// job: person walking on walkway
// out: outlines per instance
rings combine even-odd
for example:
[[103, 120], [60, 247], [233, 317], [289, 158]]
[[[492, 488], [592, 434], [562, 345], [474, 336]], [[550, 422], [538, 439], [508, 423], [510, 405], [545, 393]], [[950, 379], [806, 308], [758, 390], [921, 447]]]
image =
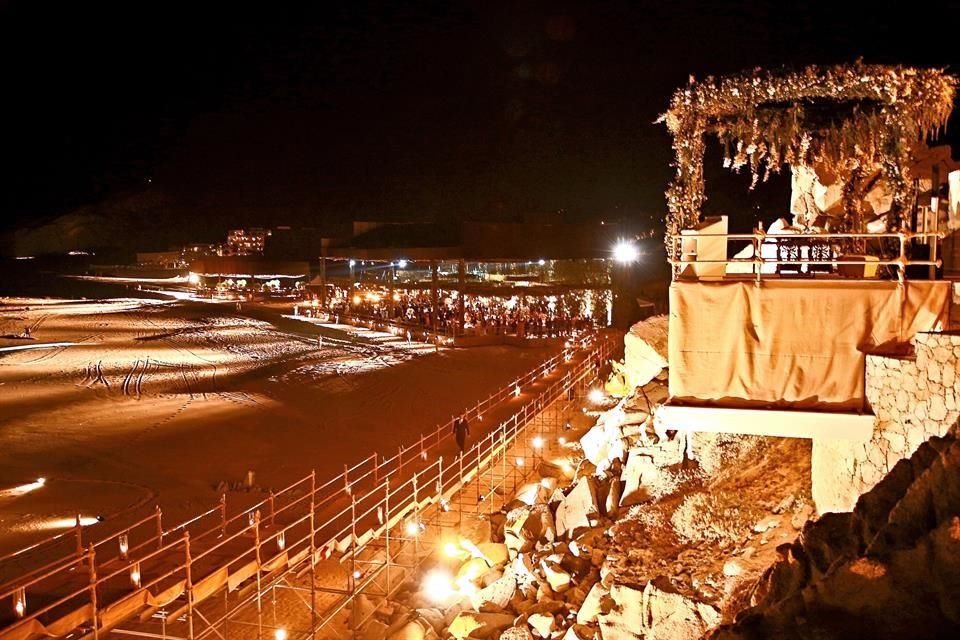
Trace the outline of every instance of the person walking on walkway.
[[468, 423], [465, 416], [460, 416], [453, 422], [453, 433], [460, 451], [461, 455], [465, 452], [466, 439], [470, 432]]

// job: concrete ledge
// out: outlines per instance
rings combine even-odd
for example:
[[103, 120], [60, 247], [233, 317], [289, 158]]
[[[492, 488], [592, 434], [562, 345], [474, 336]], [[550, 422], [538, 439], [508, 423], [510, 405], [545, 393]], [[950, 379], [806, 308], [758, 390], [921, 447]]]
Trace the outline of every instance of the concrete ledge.
[[837, 413], [736, 408], [700, 407], [665, 404], [656, 410], [656, 419], [662, 428], [670, 430], [803, 438], [867, 441], [872, 437], [875, 418], [870, 414]]

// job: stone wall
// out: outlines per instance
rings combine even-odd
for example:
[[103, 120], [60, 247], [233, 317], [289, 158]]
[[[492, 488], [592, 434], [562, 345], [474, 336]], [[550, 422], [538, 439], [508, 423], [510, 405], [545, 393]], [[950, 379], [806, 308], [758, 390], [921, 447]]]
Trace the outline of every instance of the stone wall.
[[960, 414], [960, 335], [941, 333], [918, 333], [913, 340], [914, 353], [910, 355], [867, 355], [866, 360], [866, 393], [868, 402], [876, 417], [873, 436], [869, 442], [854, 442], [838, 440], [815, 440], [813, 444], [813, 498], [820, 513], [852, 510], [859, 496], [874, 487], [900, 459], [911, 456], [923, 442], [932, 436], [942, 436], [954, 425]]

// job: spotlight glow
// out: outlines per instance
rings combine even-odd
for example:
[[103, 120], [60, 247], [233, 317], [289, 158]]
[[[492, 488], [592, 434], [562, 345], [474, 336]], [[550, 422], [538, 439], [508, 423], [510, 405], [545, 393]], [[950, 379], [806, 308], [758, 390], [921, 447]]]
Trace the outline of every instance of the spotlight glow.
[[275, 640], [287, 640], [288, 636], [286, 629], [281, 627], [274, 630], [274, 636]]
[[438, 569], [434, 569], [427, 573], [423, 582], [423, 591], [426, 597], [433, 602], [438, 604], [442, 604], [450, 600], [451, 596], [455, 593], [452, 576], [448, 572]]
[[541, 449], [544, 444], [544, 439], [539, 435], [532, 438], [532, 444], [535, 449]]
[[639, 258], [639, 249], [634, 243], [624, 240], [619, 240], [613, 249], [613, 259], [618, 262], [624, 264], [628, 264], [637, 261]]
[[602, 390], [598, 388], [594, 388], [589, 391], [588, 395], [588, 399], [591, 403], [596, 404], [600, 404], [605, 401], [606, 397]]
[[41, 488], [45, 485], [46, 480], [42, 477], [33, 482], [21, 485], [8, 489], [0, 490], [0, 498], [13, 497], [19, 496]]

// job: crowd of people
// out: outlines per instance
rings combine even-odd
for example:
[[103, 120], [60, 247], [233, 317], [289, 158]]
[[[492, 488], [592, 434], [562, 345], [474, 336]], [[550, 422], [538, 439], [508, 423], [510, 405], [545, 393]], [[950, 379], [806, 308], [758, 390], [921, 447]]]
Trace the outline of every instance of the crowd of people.
[[381, 295], [356, 295], [351, 300], [342, 299], [332, 302], [330, 312], [344, 316], [355, 315], [430, 329], [435, 328], [438, 333], [449, 335], [511, 335], [541, 338], [568, 336], [593, 326], [593, 321], [583, 313], [571, 313], [556, 302], [539, 298], [527, 300], [471, 297], [464, 301], [462, 319], [458, 319], [456, 299], [441, 298], [435, 312], [429, 293], [396, 294], [392, 304]]

